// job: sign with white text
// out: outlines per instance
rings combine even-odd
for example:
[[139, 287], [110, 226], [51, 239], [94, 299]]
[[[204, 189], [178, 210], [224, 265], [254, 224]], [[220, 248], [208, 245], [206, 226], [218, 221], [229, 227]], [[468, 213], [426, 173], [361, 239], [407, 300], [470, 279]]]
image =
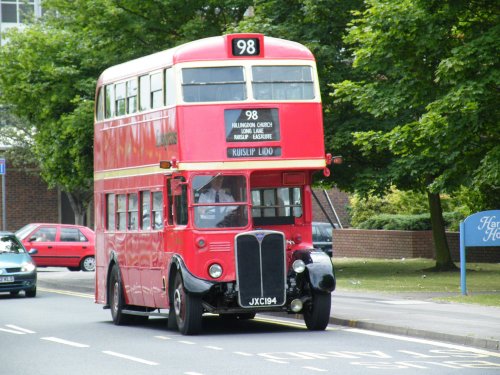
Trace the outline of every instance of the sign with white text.
[[278, 115], [278, 109], [261, 108], [259, 109], [230, 109], [224, 111], [226, 138], [226, 142], [255, 142], [276, 141], [280, 141], [280, 131]]
[[467, 295], [466, 280], [466, 247], [479, 247], [500, 246], [500, 210], [490, 210], [476, 213], [467, 217], [464, 221], [460, 223], [460, 246], [461, 280], [461, 290], [463, 295]]

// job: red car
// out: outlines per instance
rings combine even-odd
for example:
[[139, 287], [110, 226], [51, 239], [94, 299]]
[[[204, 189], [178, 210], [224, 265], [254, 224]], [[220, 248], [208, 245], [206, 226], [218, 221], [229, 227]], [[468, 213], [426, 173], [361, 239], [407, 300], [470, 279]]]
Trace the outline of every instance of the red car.
[[39, 250], [32, 257], [38, 267], [66, 267], [72, 271], [77, 271], [81, 270], [86, 272], [95, 271], [95, 236], [94, 231], [87, 227], [78, 225], [55, 224], [41, 223], [34, 223], [25, 225], [15, 233], [29, 252], [32, 248]]

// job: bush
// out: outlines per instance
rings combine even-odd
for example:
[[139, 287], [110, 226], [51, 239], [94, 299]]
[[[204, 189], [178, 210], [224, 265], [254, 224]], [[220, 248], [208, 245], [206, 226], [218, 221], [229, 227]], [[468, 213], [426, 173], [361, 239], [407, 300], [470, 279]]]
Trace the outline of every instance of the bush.
[[[388, 214], [382, 214], [378, 215], [375, 215], [356, 226], [360, 229], [373, 229], [396, 230], [412, 230], [416, 231], [421, 230], [431, 230], [432, 228], [429, 214], [408, 215]], [[455, 227], [456, 223], [460, 220], [462, 214], [455, 212], [443, 213], [446, 228], [450, 230], [457, 230]]]

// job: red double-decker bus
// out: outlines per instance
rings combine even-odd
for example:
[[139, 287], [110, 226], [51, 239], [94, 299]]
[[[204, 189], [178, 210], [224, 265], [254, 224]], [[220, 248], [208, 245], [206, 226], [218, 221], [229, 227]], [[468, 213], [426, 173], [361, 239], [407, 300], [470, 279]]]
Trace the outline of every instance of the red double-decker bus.
[[302, 313], [308, 329], [322, 331], [328, 324], [335, 278], [331, 259], [321, 251], [313, 249], [311, 230], [311, 183], [314, 172], [328, 172], [329, 155], [325, 155], [321, 100], [314, 57], [306, 47], [297, 43], [256, 34], [230, 34], [196, 41], [112, 67], [103, 72], [97, 83], [94, 152], [96, 259], [96, 302], [110, 309], [115, 325], [159, 314], [168, 315], [168, 325], [184, 334], [194, 334], [200, 332], [203, 313], [219, 314], [222, 319], [251, 319], [259, 312], [279, 312]]

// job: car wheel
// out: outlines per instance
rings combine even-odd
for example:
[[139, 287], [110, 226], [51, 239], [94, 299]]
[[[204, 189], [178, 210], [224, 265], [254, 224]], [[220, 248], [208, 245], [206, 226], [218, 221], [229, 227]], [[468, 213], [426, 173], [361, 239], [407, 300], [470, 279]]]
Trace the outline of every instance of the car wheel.
[[309, 330], [324, 330], [327, 326], [329, 322], [331, 306], [331, 297], [330, 293], [320, 293], [312, 290], [312, 298], [311, 302], [305, 305], [303, 314], [305, 323]]
[[25, 291], [25, 296], [31, 298], [36, 297], [37, 290], [35, 286], [34, 288]]
[[109, 301], [112, 318], [114, 325], [121, 325], [129, 323], [131, 320], [131, 316], [123, 313], [123, 310], [126, 305], [125, 304], [122, 285], [119, 268], [117, 265], [114, 265], [111, 271], [108, 296], [109, 294]]
[[81, 270], [85, 272], [91, 272], [95, 271], [95, 258], [92, 256], [88, 256], [83, 259], [81, 263]]
[[79, 267], [67, 267], [69, 270], [73, 272], [79, 271], [82, 269]]
[[181, 274], [179, 273], [175, 276], [173, 299], [174, 310], [177, 326], [180, 332], [185, 335], [193, 335], [200, 332], [202, 323], [202, 306], [200, 297], [191, 295], [185, 291]]

